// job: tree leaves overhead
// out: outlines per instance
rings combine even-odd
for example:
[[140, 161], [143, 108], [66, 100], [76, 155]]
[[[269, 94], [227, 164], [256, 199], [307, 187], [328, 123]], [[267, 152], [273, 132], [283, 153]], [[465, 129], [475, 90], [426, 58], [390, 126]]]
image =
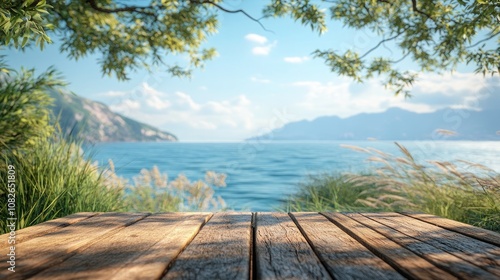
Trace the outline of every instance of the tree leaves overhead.
[[[500, 5], [497, 1], [473, 0], [325, 0], [321, 1], [301, 0], [268, 0], [263, 7], [263, 17], [289, 17], [321, 34], [325, 32], [329, 21], [340, 21], [345, 26], [355, 30], [372, 32], [383, 39], [366, 52], [360, 52], [354, 47], [343, 49], [333, 43], [330, 49], [313, 51], [315, 57], [323, 59], [333, 72], [350, 77], [359, 82], [375, 76], [384, 76], [386, 86], [391, 87], [395, 93], [409, 95], [409, 89], [416, 79], [418, 71], [438, 72], [454, 70], [461, 63], [476, 65], [476, 72], [486, 75], [494, 75], [500, 73]], [[215, 49], [203, 49], [203, 43], [217, 30], [218, 16], [222, 13], [241, 13], [243, 17], [260, 22], [243, 10], [226, 9], [224, 1], [218, 0], [150, 0], [136, 1], [114, 0], [33, 0], [18, 1], [11, 0], [0, 3], [0, 37], [6, 44], [21, 48], [33, 42], [40, 47], [51, 40], [46, 33], [51, 29], [62, 41], [62, 51], [68, 53], [70, 58], [78, 59], [92, 53], [103, 54], [99, 60], [103, 74], [115, 75], [120, 79], [127, 79], [127, 73], [136, 69], [149, 68], [156, 65], [166, 65], [169, 73], [174, 76], [188, 76], [194, 67], [203, 67], [203, 62], [216, 56]], [[188, 56], [187, 67], [162, 60], [176, 54]], [[403, 59], [415, 61], [418, 69], [403, 69], [400, 63]], [[390, 56], [379, 50], [387, 45], [393, 46]]]
[[44, 44], [52, 42], [45, 32], [53, 27], [45, 18], [48, 16], [48, 9], [52, 7], [46, 4], [45, 0], [40, 1], [32, 0], [19, 1], [11, 0], [0, 1], [0, 40], [4, 42], [5, 46], [11, 43], [17, 48], [23, 48], [29, 43], [33, 41], [43, 50]]
[[[126, 80], [128, 71], [164, 64], [162, 60], [166, 55], [179, 54], [187, 54], [189, 62], [187, 67], [165, 64], [172, 75], [189, 75], [191, 67], [203, 67], [203, 61], [210, 59], [216, 54], [215, 49], [203, 49], [201, 45], [206, 41], [208, 35], [215, 33], [217, 29], [216, 9], [212, 5], [183, 1], [156, 0], [150, 1], [138, 1], [139, 3], [146, 2], [145, 6], [129, 6], [127, 1], [95, 0], [48, 0], [49, 6], [43, 1], [29, 0], [26, 5], [18, 6], [16, 1], [2, 4], [0, 13], [3, 17], [0, 23], [1, 32], [0, 37], [7, 45], [13, 42], [15, 47], [25, 47], [29, 41], [43, 39], [36, 44], [42, 46], [44, 42], [51, 42], [45, 33], [53, 25], [55, 34], [62, 42], [61, 51], [67, 53], [71, 59], [79, 59], [93, 53], [102, 54], [99, 60], [103, 74], [109, 75], [114, 74], [121, 80]], [[30, 5], [41, 6], [34, 15]], [[33, 26], [36, 28], [27, 30], [25, 26]], [[38, 37], [36, 32], [42, 32]]]
[[203, 61], [212, 58], [215, 54], [215, 49], [201, 49], [202, 43], [206, 40], [207, 36], [216, 32], [217, 22], [216, 15], [210, 6], [192, 4], [188, 1], [178, 1], [158, 0], [150, 1], [148, 6], [125, 6], [109, 0], [92, 0], [86, 1], [73, 0], [69, 1], [53, 1], [54, 11], [48, 19], [52, 23], [57, 27], [58, 34], [63, 39], [62, 50], [69, 53], [70, 58], [78, 59], [90, 53], [101, 53], [102, 57], [99, 62], [102, 67], [103, 74], [109, 75], [114, 74], [120, 79], [127, 79], [127, 71], [163, 64], [162, 58], [166, 55], [173, 54], [188, 54], [190, 66], [182, 69], [179, 65], [168, 65], [169, 70], [172, 75], [189, 75], [190, 71], [189, 67], [202, 67]]
[[320, 9], [318, 5], [309, 0], [274, 0], [266, 6], [263, 10], [264, 17], [278, 17], [289, 16], [296, 21], [300, 21], [301, 24], [308, 26], [314, 31], [316, 31], [321, 34], [327, 31], [325, 20], [325, 13]]
[[[419, 68], [413, 70], [439, 72], [445, 70], [454, 70], [460, 62], [472, 63], [477, 66], [476, 72], [486, 74], [500, 74], [500, 4], [493, 1], [453, 1], [415, 0], [396, 1], [374, 0], [369, 1], [357, 0], [340, 0], [338, 1], [327, 1], [333, 3], [330, 7], [331, 20], [340, 20], [345, 26], [358, 30], [369, 30], [384, 38], [378, 45], [361, 55], [350, 50], [318, 50], [314, 52], [315, 56], [325, 59], [326, 63], [334, 72], [352, 77], [359, 82], [376, 74], [387, 76], [386, 85], [393, 88], [396, 94], [402, 93], [409, 95], [409, 88], [416, 78], [416, 73], [398, 68], [398, 63], [408, 57], [418, 64]], [[372, 57], [380, 45], [390, 41], [399, 48], [402, 57]], [[497, 48], [489, 48], [486, 43], [490, 39], [497, 38]], [[484, 36], [486, 32], [486, 38], [482, 39], [480, 35]]]

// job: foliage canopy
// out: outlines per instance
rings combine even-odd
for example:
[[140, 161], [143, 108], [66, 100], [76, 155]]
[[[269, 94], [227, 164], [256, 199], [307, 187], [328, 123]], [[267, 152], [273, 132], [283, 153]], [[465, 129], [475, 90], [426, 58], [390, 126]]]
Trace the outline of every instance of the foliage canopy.
[[[384, 39], [367, 52], [361, 53], [354, 49], [339, 50], [337, 45], [327, 50], [315, 50], [313, 55], [323, 59], [333, 72], [350, 77], [359, 82], [376, 75], [386, 77], [386, 85], [393, 87], [396, 94], [409, 93], [408, 89], [417, 77], [416, 73], [400, 67], [400, 62], [407, 58], [417, 63], [420, 69], [414, 70], [437, 72], [454, 70], [460, 62], [476, 65], [476, 71], [485, 75], [494, 75], [500, 73], [500, 5], [497, 1], [475, 0], [348, 0], [328, 1], [268, 0], [262, 11], [264, 17], [290, 17], [317, 32], [326, 32], [328, 19], [342, 22], [346, 27], [373, 32]], [[23, 48], [31, 44], [41, 47], [52, 39], [46, 34], [54, 35], [60, 38], [62, 51], [67, 52], [70, 58], [78, 59], [92, 53], [102, 53], [100, 63], [103, 74], [114, 74], [120, 79], [127, 79], [127, 73], [132, 70], [160, 64], [166, 65], [169, 72], [176, 77], [188, 75], [193, 67], [202, 67], [204, 62], [216, 54], [215, 49], [202, 47], [209, 35], [217, 31], [219, 13], [239, 13], [260, 24], [260, 21], [242, 10], [233, 10], [226, 8], [227, 4], [220, 0], [143, 0], [131, 5], [129, 1], [117, 0], [11, 0], [0, 3], [0, 38], [5, 44]], [[377, 54], [376, 50], [390, 40], [400, 49], [400, 58]], [[184, 66], [164, 62], [164, 58], [172, 54], [188, 54], [190, 65]]]

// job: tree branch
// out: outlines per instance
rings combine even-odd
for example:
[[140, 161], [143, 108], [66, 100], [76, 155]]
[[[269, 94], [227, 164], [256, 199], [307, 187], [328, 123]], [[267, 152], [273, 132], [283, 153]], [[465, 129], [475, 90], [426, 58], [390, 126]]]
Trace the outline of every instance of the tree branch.
[[395, 39], [404, 33], [407, 29], [404, 29], [403, 31], [399, 33], [392, 37], [385, 39], [381, 40], [378, 44], [371, 49], [369, 50], [360, 57], [358, 58], [361, 59], [362, 59], [370, 53], [379, 47], [386, 42], [390, 41]]
[[481, 40], [472, 45], [467, 47], [468, 48], [472, 48], [480, 44], [481, 43], [485, 42], [491, 39], [500, 34], [500, 31], [499, 31], [497, 32], [496, 32], [492, 34], [488, 37]]
[[367, 13], [369, 15], [367, 16], [372, 16], [370, 12], [370, 11], [366, 5], [366, 3], [363, 3], [363, 7]]
[[399, 59], [398, 60], [394, 60], [388, 61], [392, 64], [396, 64], [404, 60], [410, 53], [409, 51], [408, 53], [407, 53]]
[[199, 4], [209, 4], [215, 7], [224, 12], [229, 13], [241, 13], [251, 20], [259, 24], [265, 31], [269, 32], [274, 33], [273, 31], [266, 29], [264, 25], [260, 22], [260, 19], [257, 19], [252, 16], [245, 11], [241, 9], [235, 10], [230, 10], [223, 7], [216, 3], [209, 0], [198, 1], [196, 0], [192, 0], [189, 2]]
[[[87, 3], [95, 10], [99, 12], [106, 13], [132, 12], [139, 13], [155, 17], [157, 16], [153, 11], [148, 11], [154, 7], [146, 6], [128, 6], [120, 8], [108, 9], [110, 8], [101, 7], [97, 5], [96, 0], [86, 0]], [[271, 30], [266, 29], [264, 25], [260, 21], [260, 19], [256, 19], [245, 11], [241, 9], [235, 10], [231, 10], [227, 9], [212, 1], [208, 0], [199, 1], [197, 0], [191, 0], [188, 2], [195, 4], [208, 4], [213, 6], [224, 12], [229, 13], [241, 13], [251, 20], [258, 23], [265, 31], [273, 33]]]
[[426, 16], [427, 18], [432, 19], [432, 17], [428, 14], [418, 9], [416, 0], [411, 0], [412, 4], [412, 9], [413, 11]]
[[147, 9], [151, 9], [152, 7], [131, 6], [127, 6], [122, 8], [117, 8], [111, 9], [97, 6], [96, 0], [86, 0], [87, 3], [95, 10], [104, 13], [111, 13], [128, 12], [132, 12], [139, 13], [155, 17], [157, 16], [156, 14], [150, 11], [147, 11]]

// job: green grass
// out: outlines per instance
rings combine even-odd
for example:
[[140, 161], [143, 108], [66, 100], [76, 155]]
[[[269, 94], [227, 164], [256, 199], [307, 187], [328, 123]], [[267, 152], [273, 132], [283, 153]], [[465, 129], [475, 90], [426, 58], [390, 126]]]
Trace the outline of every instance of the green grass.
[[348, 147], [355, 150], [369, 154], [368, 160], [379, 163], [378, 167], [369, 174], [320, 175], [310, 178], [300, 186], [300, 191], [290, 199], [286, 206], [288, 211], [419, 211], [444, 217], [500, 232], [500, 175], [492, 170], [482, 165], [460, 160], [454, 163], [438, 161], [417, 162], [406, 148], [398, 144], [402, 156], [395, 156], [370, 148]]
[[[0, 213], [8, 214], [9, 173], [9, 165], [15, 172], [15, 197], [16, 205], [14, 213], [17, 218], [17, 229], [23, 228], [78, 212], [109, 212], [113, 211], [124, 212], [155, 212], [220, 210], [225, 208], [225, 204], [222, 198], [214, 196], [214, 187], [225, 186], [225, 175], [208, 171], [204, 180], [191, 181], [181, 174], [175, 180], [169, 181], [167, 175], [161, 173], [155, 166], [150, 170], [144, 169], [130, 182], [118, 176], [111, 161], [108, 167], [102, 168], [92, 163], [91, 157], [84, 154], [81, 147], [81, 142], [64, 139], [60, 132], [49, 138], [39, 138], [27, 149], [17, 149], [13, 151], [2, 150], [2, 156], [0, 163]], [[3, 218], [0, 222], [0, 234], [7, 232], [7, 220]]]
[[361, 211], [368, 208], [358, 200], [368, 198], [364, 193], [373, 186], [367, 185], [357, 185], [350, 181], [350, 176], [343, 174], [320, 174], [322, 175], [309, 176], [306, 181], [300, 184], [299, 188], [299, 192], [289, 199], [286, 207], [287, 211]]
[[[59, 217], [82, 211], [116, 211], [123, 210], [122, 190], [109, 188], [105, 186], [102, 174], [96, 166], [92, 164], [83, 154], [78, 143], [67, 141], [59, 137], [54, 137], [46, 139], [39, 139], [34, 143], [34, 147], [26, 150], [17, 150], [10, 152], [4, 151], [0, 172], [0, 213], [7, 213], [7, 173], [8, 169], [5, 165], [15, 167], [15, 196], [16, 204], [15, 213], [18, 219], [18, 228], [22, 228]], [[0, 231], [6, 231], [6, 219], [1, 219], [0, 224]]]

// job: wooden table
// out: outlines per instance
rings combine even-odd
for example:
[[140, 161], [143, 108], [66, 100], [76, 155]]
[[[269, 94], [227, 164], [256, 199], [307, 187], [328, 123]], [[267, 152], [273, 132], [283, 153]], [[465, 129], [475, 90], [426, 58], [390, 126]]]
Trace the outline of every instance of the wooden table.
[[224, 212], [220, 213], [80, 213], [47, 222], [18, 231], [16, 235], [16, 272], [7, 271], [7, 235], [1, 235], [1, 265], [0, 278], [13, 279], [138, 279], [371, 279], [500, 279], [500, 234], [430, 215], [403, 213], [241, 213]]

